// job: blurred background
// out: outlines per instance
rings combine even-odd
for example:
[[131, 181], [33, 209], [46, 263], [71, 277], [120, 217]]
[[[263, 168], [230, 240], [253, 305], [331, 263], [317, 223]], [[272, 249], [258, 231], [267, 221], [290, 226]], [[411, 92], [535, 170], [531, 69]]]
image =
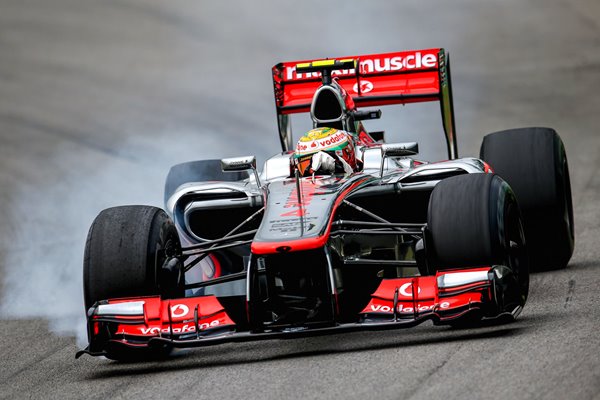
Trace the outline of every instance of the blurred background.
[[[559, 132], [565, 142], [571, 166], [578, 240], [574, 260], [581, 265], [597, 262], [598, 202], [599, 179], [595, 177], [600, 159], [600, 97], [600, 2], [593, 0], [471, 0], [299, 1], [75, 0], [0, 0], [0, 317], [7, 333], [8, 326], [27, 329], [17, 321], [47, 321], [52, 332], [79, 337], [79, 345], [85, 344], [82, 290], [82, 257], [87, 230], [99, 210], [124, 203], [162, 206], [163, 182], [171, 165], [189, 160], [255, 154], [260, 162], [279, 151], [270, 69], [276, 62], [444, 46], [451, 54], [459, 155], [478, 156], [481, 139], [488, 132], [522, 126], [551, 126]], [[438, 104], [384, 107], [382, 120], [368, 123], [367, 129], [385, 129], [388, 141], [419, 140], [423, 160], [437, 160], [446, 157]], [[308, 116], [294, 119], [296, 136], [309, 127]]]

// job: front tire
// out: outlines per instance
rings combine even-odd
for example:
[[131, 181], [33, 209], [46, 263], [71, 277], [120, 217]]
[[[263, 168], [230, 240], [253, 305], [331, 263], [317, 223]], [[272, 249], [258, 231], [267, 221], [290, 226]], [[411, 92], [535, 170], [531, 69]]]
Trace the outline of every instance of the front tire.
[[469, 174], [447, 178], [436, 185], [430, 197], [427, 226], [429, 237], [426, 250], [430, 269], [438, 270], [500, 265], [507, 267], [509, 276], [504, 280], [510, 284], [499, 304], [500, 312], [510, 312], [517, 306], [523, 306], [527, 300], [529, 285], [529, 276], [528, 259], [520, 214], [516, 199], [509, 185], [496, 174]]
[[84, 264], [84, 296], [86, 311], [97, 301], [115, 298], [161, 295], [183, 297], [183, 271], [163, 270], [162, 266], [167, 258], [171, 258], [181, 253], [181, 244], [174, 224], [164, 211], [158, 208], [149, 206], [121, 206], [104, 210], [95, 219], [89, 231], [85, 247]]

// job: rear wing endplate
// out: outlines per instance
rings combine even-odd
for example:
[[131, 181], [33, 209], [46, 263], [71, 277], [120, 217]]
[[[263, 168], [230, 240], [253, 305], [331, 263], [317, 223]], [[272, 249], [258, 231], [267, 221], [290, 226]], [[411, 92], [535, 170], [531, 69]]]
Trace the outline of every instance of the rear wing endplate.
[[[332, 70], [331, 74], [352, 98], [357, 107], [364, 107], [434, 101], [440, 101], [443, 126], [447, 141], [448, 155], [450, 159], [458, 158], [457, 149], [450, 73], [449, 56], [442, 48], [344, 57], [331, 60], [307, 60], [278, 63], [272, 69], [275, 99], [281, 143], [283, 151], [293, 150], [290, 114], [309, 112], [313, 95], [322, 82], [321, 73], [317, 72], [318, 68], [306, 69], [308, 63], [317, 67], [321, 62], [340, 64], [340, 69]], [[296, 70], [297, 64], [303, 64], [302, 73]], [[358, 68], [344, 69], [352, 65]]]

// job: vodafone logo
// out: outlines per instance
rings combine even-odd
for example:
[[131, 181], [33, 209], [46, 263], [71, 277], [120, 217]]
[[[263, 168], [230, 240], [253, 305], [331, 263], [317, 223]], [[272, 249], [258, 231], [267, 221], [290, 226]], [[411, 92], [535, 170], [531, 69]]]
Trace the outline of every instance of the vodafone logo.
[[[374, 87], [373, 86], [372, 82], [365, 80], [361, 80], [360, 85], [360, 92], [363, 93], [367, 93], [372, 91]], [[358, 83], [357, 83], [353, 85], [353, 90], [355, 93], [359, 93], [358, 87]]]
[[[176, 327], [172, 328], [172, 329], [168, 327], [164, 328], [155, 327], [143, 328], [138, 328], [142, 335], [157, 335], [162, 333], [169, 334], [171, 333], [176, 334], [182, 334], [186, 333], [195, 332], [196, 330], [195, 326], [186, 324], [181, 327]], [[199, 329], [202, 330], [208, 329], [217, 326], [221, 324], [219, 320], [213, 320], [212, 322], [199, 324]]]
[[325, 140], [319, 141], [320, 146], [324, 147], [330, 145], [335, 144], [341, 141], [345, 141], [343, 140], [346, 139], [345, 133], [339, 132], [339, 133]]
[[[371, 304], [370, 309], [372, 312], [385, 313], [389, 313], [393, 312], [393, 307], [386, 305], [375, 304]], [[416, 311], [420, 312], [429, 311], [433, 311], [436, 306], [435, 304], [427, 305], [422, 305], [418, 304], [416, 310]], [[406, 307], [402, 304], [398, 304], [397, 312], [402, 313], [414, 313], [415, 309], [412, 307]], [[446, 302], [439, 303], [439, 309], [447, 309], [450, 307], [450, 303]]]
[[171, 315], [173, 318], [177, 318], [182, 317], [188, 314], [189, 313], [189, 309], [186, 305], [182, 304], [177, 304], [173, 306], [171, 306]]
[[[400, 294], [406, 297], [411, 297], [413, 296], [412, 283], [408, 282], [410, 283], [406, 283], [401, 286], [400, 285], [399, 292]], [[419, 294], [421, 292], [421, 288], [419, 287], [418, 286], [417, 290]], [[410, 286], [410, 293], [408, 290]]]

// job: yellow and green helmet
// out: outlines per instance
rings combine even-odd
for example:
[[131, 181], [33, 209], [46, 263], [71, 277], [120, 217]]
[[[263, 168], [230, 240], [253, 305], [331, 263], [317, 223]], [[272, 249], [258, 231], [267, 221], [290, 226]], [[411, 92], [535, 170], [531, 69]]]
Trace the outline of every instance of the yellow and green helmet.
[[351, 135], [345, 131], [327, 127], [322, 127], [310, 130], [299, 139], [297, 143], [294, 156], [298, 168], [301, 175], [307, 175], [310, 169], [312, 157], [316, 152], [326, 152], [337, 160], [343, 159], [347, 163], [353, 168], [357, 166], [354, 151], [354, 143]]

